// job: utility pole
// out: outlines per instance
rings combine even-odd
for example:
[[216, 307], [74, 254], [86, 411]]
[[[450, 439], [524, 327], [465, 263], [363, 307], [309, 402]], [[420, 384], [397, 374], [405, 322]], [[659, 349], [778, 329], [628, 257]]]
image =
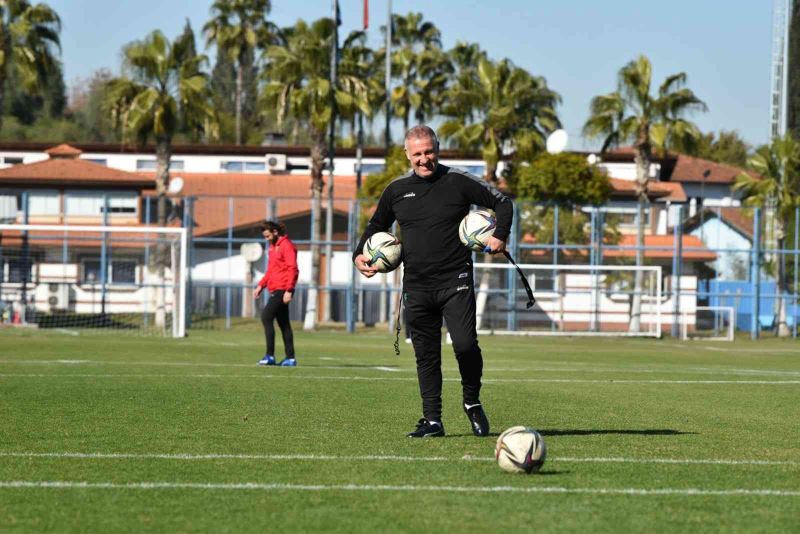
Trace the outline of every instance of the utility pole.
[[326, 214], [326, 231], [325, 262], [326, 267], [325, 280], [326, 289], [324, 294], [323, 321], [328, 323], [331, 318], [331, 276], [333, 248], [332, 244], [333, 236], [334, 184], [335, 140], [337, 110], [335, 97], [338, 73], [338, 56], [339, 52], [338, 41], [338, 28], [340, 21], [338, 0], [332, 0], [333, 24], [333, 31], [331, 49], [330, 78], [331, 92], [330, 104], [331, 108], [331, 117], [329, 129], [328, 152], [329, 159], [328, 170], [328, 183], [327, 192], [328, 198]]
[[388, 158], [388, 154], [391, 144], [391, 134], [390, 129], [392, 109], [391, 104], [391, 57], [392, 35], [392, 0], [387, 0], [388, 6], [388, 10], [386, 32], [386, 39], [385, 78], [385, 89], [386, 93], [385, 108], [386, 121], [385, 128], [385, 140], [386, 158]]

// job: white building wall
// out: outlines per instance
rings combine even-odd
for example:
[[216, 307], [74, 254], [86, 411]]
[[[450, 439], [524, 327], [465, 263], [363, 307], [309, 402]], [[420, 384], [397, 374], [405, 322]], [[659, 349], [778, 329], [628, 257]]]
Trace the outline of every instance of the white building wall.
[[712, 217], [690, 233], [697, 237], [710, 249], [742, 249], [738, 252], [717, 252], [718, 259], [711, 264], [718, 274], [717, 279], [724, 280], [739, 280], [746, 279], [746, 273], [748, 268], [750, 252], [752, 244], [747, 238], [716, 217]]

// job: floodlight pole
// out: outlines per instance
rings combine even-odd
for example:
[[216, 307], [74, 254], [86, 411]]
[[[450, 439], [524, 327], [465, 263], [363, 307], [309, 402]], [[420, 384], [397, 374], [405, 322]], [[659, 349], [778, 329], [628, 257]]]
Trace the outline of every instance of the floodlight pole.
[[325, 259], [326, 263], [325, 284], [326, 288], [324, 303], [323, 322], [329, 322], [331, 317], [331, 293], [330, 289], [331, 283], [333, 226], [334, 192], [335, 135], [337, 112], [335, 92], [336, 94], [339, 46], [338, 48], [338, 31], [339, 17], [338, 0], [332, 0], [333, 32], [331, 50], [330, 78], [331, 92], [330, 104], [331, 108], [331, 118], [329, 126], [329, 137], [328, 154], [329, 158], [328, 173], [328, 185], [327, 192], [328, 198], [326, 214], [326, 232]]
[[386, 37], [385, 78], [385, 90], [386, 94], [385, 103], [385, 140], [386, 158], [388, 158], [388, 152], [391, 145], [391, 134], [390, 129], [392, 108], [391, 107], [391, 54], [392, 32], [392, 0], [387, 0], [388, 10], [386, 32]]

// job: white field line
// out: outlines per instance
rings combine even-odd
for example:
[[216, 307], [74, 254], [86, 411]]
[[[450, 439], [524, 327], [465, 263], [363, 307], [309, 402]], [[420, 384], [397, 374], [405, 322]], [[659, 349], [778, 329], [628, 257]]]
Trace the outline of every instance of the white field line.
[[[257, 363], [247, 364], [224, 363], [202, 362], [152, 362], [136, 361], [132, 362], [112, 361], [90, 360], [0, 360], [0, 364], [18, 364], [27, 365], [50, 364], [75, 364], [94, 365], [147, 366], [188, 367], [210, 367], [233, 368], [248, 368], [252, 369], [258, 367]], [[355, 367], [351, 365], [314, 365], [306, 367], [306, 369], [359, 369], [388, 371], [386, 370], [396, 371], [401, 369], [391, 368], [377, 365], [371, 366]], [[413, 371], [414, 369], [408, 367], [407, 371]]]
[[[424, 456], [376, 455], [319, 455], [297, 454], [204, 454], [170, 453], [97, 453], [68, 452], [0, 452], [0, 457], [44, 458], [91, 459], [155, 459], [192, 461], [215, 460], [227, 460], [322, 461], [429, 462], [471, 461], [488, 462], [494, 461], [494, 457], [474, 457], [469, 455], [461, 457]], [[642, 458], [608, 457], [549, 457], [550, 462], [579, 463], [614, 463], [699, 465], [756, 466], [800, 466], [800, 462], [790, 461], [715, 459]]]
[[[764, 354], [781, 353], [798, 354], [799, 349], [776, 349], [759, 347], [749, 348], [729, 348], [713, 346], [704, 346], [701, 348], [708, 350], [730, 353], [734, 352], [739, 353], [749, 353]], [[691, 348], [691, 345], [686, 346]]]
[[58, 328], [54, 331], [67, 335], [69, 335], [74, 337], [76, 336], [80, 336], [80, 333], [76, 331], [67, 329], [65, 328]]
[[[175, 375], [153, 374], [96, 374], [26, 373], [0, 373], [0, 378], [156, 378], [207, 378], [220, 379], [243, 378], [280, 379], [337, 381], [403, 381], [416, 382], [418, 378], [406, 377], [328, 376], [319, 376], [299, 375], [292, 371], [287, 371], [286, 374], [185, 374]], [[793, 386], [800, 385], [800, 380], [648, 380], [610, 379], [550, 379], [528, 378], [508, 378], [488, 379], [484, 378], [481, 383], [562, 383], [638, 385], [651, 384], [696, 385], [786, 385]], [[443, 378], [447, 382], [460, 382], [461, 378]]]
[[673, 488], [571, 488], [552, 486], [442, 486], [400, 485], [319, 484], [311, 485], [276, 483], [209, 483], [163, 482], [154, 481], [125, 483], [70, 481], [37, 481], [0, 481], [0, 488], [73, 489], [96, 489], [149, 490], [173, 489], [224, 490], [249, 490], [320, 491], [400, 492], [476, 493], [517, 493], [582, 494], [620, 496], [710, 496], [733, 497], [737, 496], [784, 497], [800, 497], [800, 491], [767, 489], [727, 489]]
[[[704, 367], [683, 367], [672, 369], [646, 369], [634, 367], [581, 367], [586, 364], [576, 363], [577, 368], [563, 367], [485, 367], [483, 372], [552, 372], [575, 373], [610, 373], [615, 372], [633, 374], [692, 374], [735, 375], [796, 376], [800, 377], [800, 371], [747, 369], [720, 369]], [[0, 364], [39, 365], [64, 364], [142, 366], [247, 368], [253, 369], [257, 364], [218, 363], [212, 362], [117, 361], [97, 360], [15, 360], [0, 360]], [[366, 370], [375, 370], [397, 372], [416, 372], [415, 368], [411, 367], [402, 368], [376, 365], [356, 368]], [[356, 369], [351, 365], [312, 365], [305, 367], [305, 370], [324, 369]], [[319, 360], [334, 360], [334, 358], [320, 357]], [[447, 365], [446, 370], [452, 369]], [[458, 369], [453, 366], [452, 370]]]

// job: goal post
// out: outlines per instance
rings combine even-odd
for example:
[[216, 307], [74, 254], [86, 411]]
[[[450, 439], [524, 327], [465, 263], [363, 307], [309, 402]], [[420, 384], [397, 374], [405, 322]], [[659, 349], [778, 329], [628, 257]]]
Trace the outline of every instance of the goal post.
[[681, 336], [683, 340], [726, 341], [734, 341], [736, 314], [734, 307], [716, 306], [696, 306], [694, 313], [681, 313]]
[[[603, 265], [599, 266], [575, 265], [519, 264], [520, 268], [532, 289], [537, 303], [531, 308], [526, 310], [525, 303], [527, 299], [523, 285], [513, 264], [499, 263], [475, 263], [476, 317], [479, 333], [503, 335], [608, 336], [652, 337], [660, 338], [662, 333], [662, 310], [669, 310], [669, 303], [664, 300], [662, 292], [662, 272], [660, 266]], [[632, 330], [634, 312], [635, 278], [637, 271], [643, 274], [641, 298], [640, 323], [638, 330]]]
[[99, 331], [127, 334], [183, 337], [186, 333], [187, 231], [183, 228], [165, 227], [20, 224], [0, 224], [0, 325]]

